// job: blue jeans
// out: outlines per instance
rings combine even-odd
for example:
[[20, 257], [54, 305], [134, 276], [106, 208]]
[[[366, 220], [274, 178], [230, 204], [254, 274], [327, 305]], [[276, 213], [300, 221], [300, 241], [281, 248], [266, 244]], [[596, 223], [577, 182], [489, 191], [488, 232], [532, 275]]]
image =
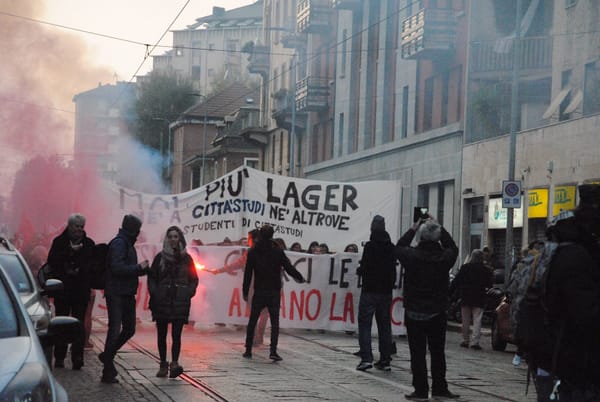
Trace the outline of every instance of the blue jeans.
[[118, 350], [135, 334], [136, 324], [136, 306], [135, 295], [108, 295], [106, 300], [108, 315], [108, 328], [104, 352], [104, 367], [103, 374], [110, 376], [116, 375], [116, 370], [114, 364], [114, 358]]
[[371, 333], [373, 314], [375, 316], [378, 332], [378, 342], [380, 357], [381, 361], [389, 362], [391, 359], [391, 346], [392, 342], [391, 329], [391, 310], [392, 294], [390, 293], [383, 294], [362, 292], [359, 301], [358, 321], [359, 333], [359, 343], [361, 354], [361, 360], [367, 362], [372, 362], [373, 358], [371, 342]]

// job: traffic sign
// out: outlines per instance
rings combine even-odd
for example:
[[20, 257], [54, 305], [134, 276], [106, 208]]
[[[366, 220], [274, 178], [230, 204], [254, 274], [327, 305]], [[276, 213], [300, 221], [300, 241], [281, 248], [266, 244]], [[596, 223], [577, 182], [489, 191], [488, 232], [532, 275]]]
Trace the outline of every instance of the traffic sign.
[[502, 208], [521, 208], [521, 181], [516, 181], [504, 180], [502, 183]]

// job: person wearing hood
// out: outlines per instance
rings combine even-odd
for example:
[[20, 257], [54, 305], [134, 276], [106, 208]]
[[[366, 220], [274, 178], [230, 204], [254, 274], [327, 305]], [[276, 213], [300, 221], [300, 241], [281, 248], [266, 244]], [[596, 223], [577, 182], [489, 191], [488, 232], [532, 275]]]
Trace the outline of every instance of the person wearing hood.
[[136, 327], [136, 302], [135, 298], [139, 284], [138, 277], [146, 275], [149, 267], [149, 262], [145, 260], [139, 263], [134, 245], [140, 232], [142, 222], [137, 216], [129, 214], [124, 216], [121, 227], [117, 235], [109, 244], [107, 259], [106, 282], [104, 291], [108, 315], [108, 328], [104, 351], [98, 356], [104, 366], [101, 381], [105, 383], [115, 383], [119, 382], [116, 377], [118, 373], [114, 364], [114, 358], [119, 349], [134, 335]]
[[[152, 263], [147, 279], [148, 289], [150, 296], [150, 309], [157, 328], [157, 342], [160, 359], [160, 366], [156, 376], [175, 378], [183, 373], [183, 367], [178, 363], [181, 347], [181, 337], [184, 324], [188, 323], [191, 304], [191, 300], [195, 294], [198, 283], [198, 277], [193, 259], [186, 251], [186, 242], [182, 230], [176, 226], [171, 226], [167, 230], [163, 243], [163, 250], [157, 254]], [[170, 365], [167, 361], [167, 335], [169, 322], [171, 324], [172, 342], [171, 353], [172, 361]]]
[[[56, 315], [63, 316], [73, 316], [83, 323], [91, 291], [91, 275], [94, 241], [87, 236], [84, 230], [86, 220], [83, 215], [76, 213], [69, 216], [65, 230], [53, 240], [47, 260], [55, 277], [63, 282], [64, 292], [54, 298], [54, 303]], [[83, 333], [73, 342], [71, 350], [72, 370], [80, 370], [84, 363], [84, 346], [85, 334]], [[54, 366], [58, 368], [64, 367], [64, 361], [67, 350], [67, 344], [58, 339], [55, 345], [54, 352], [55, 362]]]
[[549, 264], [545, 295], [549, 325], [552, 329], [557, 343], [551, 348], [547, 348], [545, 359], [541, 359], [541, 367], [547, 372], [557, 375], [561, 382], [558, 389], [560, 401], [600, 401], [600, 315], [600, 242], [600, 184], [585, 184], [579, 186], [580, 202], [575, 210], [562, 212], [548, 225], [547, 234], [559, 245]]
[[279, 317], [282, 283], [282, 267], [297, 283], [305, 283], [304, 276], [293, 266], [283, 250], [272, 241], [274, 230], [272, 226], [266, 224], [259, 229], [259, 238], [255, 245], [248, 252], [243, 281], [243, 301], [248, 301], [251, 282], [254, 277], [254, 292], [251, 303], [251, 311], [246, 334], [244, 358], [252, 358], [252, 350], [255, 328], [261, 312], [265, 306], [268, 310], [271, 324], [271, 341], [269, 358], [274, 361], [282, 360], [277, 351], [279, 328]]
[[397, 259], [393, 244], [388, 233], [385, 229], [385, 219], [377, 214], [372, 221], [370, 229], [371, 233], [369, 241], [365, 244], [357, 273], [362, 279], [362, 287], [359, 301], [358, 314], [359, 341], [361, 361], [355, 369], [364, 371], [373, 367], [373, 358], [371, 342], [371, 332], [373, 316], [375, 316], [378, 332], [378, 340], [380, 359], [375, 363], [375, 367], [381, 370], [390, 371], [391, 354], [392, 350], [391, 319], [391, 312], [392, 292], [396, 279], [396, 267]]
[[[448, 300], [449, 272], [455, 263], [458, 255], [458, 248], [449, 233], [429, 215], [427, 219], [418, 219], [413, 225], [399, 240], [397, 244], [398, 257], [404, 269], [404, 298], [405, 320], [411, 360], [412, 382], [415, 391], [405, 397], [414, 400], [427, 400], [429, 391], [426, 357], [427, 346], [429, 348], [431, 359], [432, 397], [458, 398], [459, 396], [449, 391], [446, 379], [446, 368], [445, 347], [447, 320], [446, 313]], [[417, 233], [419, 241], [416, 247], [409, 246]]]

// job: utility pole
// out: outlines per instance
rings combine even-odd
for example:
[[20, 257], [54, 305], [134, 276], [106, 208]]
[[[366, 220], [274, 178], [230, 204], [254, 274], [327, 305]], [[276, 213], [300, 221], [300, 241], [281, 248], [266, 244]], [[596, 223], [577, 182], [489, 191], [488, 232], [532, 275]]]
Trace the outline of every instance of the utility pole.
[[[519, 96], [520, 63], [521, 27], [521, 6], [522, 0], [516, 0], [516, 10], [515, 33], [513, 48], [512, 93], [511, 94], [511, 116], [510, 135], [508, 180], [512, 181], [515, 177], [516, 134], [518, 122]], [[513, 260], [514, 248], [514, 236], [513, 232], [514, 222], [514, 208], [507, 208], [506, 246], [505, 249], [505, 283], [508, 283], [511, 268]], [[525, 215], [522, 219], [528, 219]], [[524, 202], [529, 202], [526, 198]]]
[[289, 176], [294, 177], [295, 154], [294, 153], [295, 134], [296, 116], [296, 104], [295, 100], [296, 94], [296, 62], [296, 51], [294, 51], [294, 55], [292, 57], [292, 65], [291, 72], [293, 79], [293, 83], [291, 105], [291, 128], [289, 136], [289, 165], [290, 163]]

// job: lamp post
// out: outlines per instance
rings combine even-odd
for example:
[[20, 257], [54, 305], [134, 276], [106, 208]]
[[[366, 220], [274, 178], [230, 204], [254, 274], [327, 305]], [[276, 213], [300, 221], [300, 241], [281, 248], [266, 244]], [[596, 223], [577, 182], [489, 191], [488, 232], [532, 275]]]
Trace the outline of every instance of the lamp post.
[[201, 173], [201, 179], [200, 186], [204, 185], [205, 170], [206, 148], [207, 123], [207, 104], [206, 106], [207, 99], [206, 95], [201, 94], [197, 93], [188, 93], [188, 95], [195, 96], [203, 98], [203, 107], [204, 111], [203, 134], [202, 150]]

